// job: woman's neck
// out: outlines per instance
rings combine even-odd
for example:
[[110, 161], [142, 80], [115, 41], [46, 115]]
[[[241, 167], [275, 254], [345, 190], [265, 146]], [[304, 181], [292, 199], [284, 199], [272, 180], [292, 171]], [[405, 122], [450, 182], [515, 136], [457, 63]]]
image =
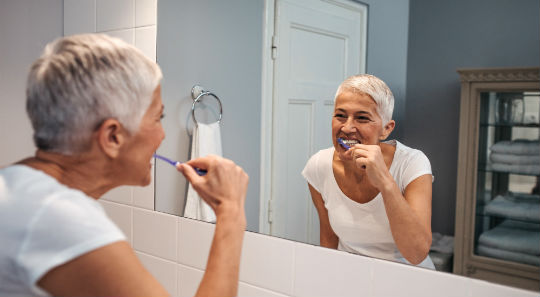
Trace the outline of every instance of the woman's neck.
[[83, 153], [83, 154], [72, 156], [38, 150], [35, 156], [18, 162], [19, 163], [44, 172], [54, 178], [60, 183], [68, 187], [79, 190], [83, 192], [94, 199], [99, 199], [105, 193], [116, 186], [111, 181], [106, 178], [107, 174], [106, 170], [107, 166], [103, 166], [103, 162], [101, 162], [90, 154]]

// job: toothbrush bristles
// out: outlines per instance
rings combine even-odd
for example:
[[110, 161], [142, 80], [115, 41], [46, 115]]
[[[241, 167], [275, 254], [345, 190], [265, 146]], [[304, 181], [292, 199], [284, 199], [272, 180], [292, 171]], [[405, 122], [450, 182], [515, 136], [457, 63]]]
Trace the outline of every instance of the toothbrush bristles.
[[338, 138], [338, 142], [344, 149], [349, 150], [350, 148], [351, 147], [346, 144], [345, 143], [342, 138]]

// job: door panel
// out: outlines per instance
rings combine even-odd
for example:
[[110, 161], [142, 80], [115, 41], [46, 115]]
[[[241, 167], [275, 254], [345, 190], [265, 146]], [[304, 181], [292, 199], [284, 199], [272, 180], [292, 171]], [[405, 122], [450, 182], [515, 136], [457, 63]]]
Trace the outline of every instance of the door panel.
[[313, 206], [306, 182], [300, 174], [310, 156], [320, 150], [331, 146], [331, 117], [333, 110], [333, 98], [338, 85], [347, 77], [364, 71], [365, 11], [357, 8], [354, 2], [309, 0], [285, 1], [278, 0], [276, 4], [275, 36], [277, 51], [277, 57], [274, 62], [272, 171], [272, 189], [271, 202], [273, 213], [270, 228], [271, 235], [315, 244], [319, 244], [319, 227], [318, 216]]

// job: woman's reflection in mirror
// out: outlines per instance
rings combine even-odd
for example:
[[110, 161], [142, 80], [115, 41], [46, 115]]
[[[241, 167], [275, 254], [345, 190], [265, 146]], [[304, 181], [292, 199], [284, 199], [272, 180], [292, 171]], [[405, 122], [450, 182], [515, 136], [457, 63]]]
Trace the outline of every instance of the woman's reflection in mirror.
[[[336, 93], [334, 111], [332, 119], [332, 137], [333, 147], [319, 151], [309, 159], [302, 173], [308, 184], [310, 192], [320, 220], [320, 242], [322, 246], [358, 254], [421, 266], [426, 268], [435, 269], [428, 254], [432, 239], [431, 226], [432, 175], [430, 162], [423, 152], [409, 147], [395, 140], [386, 140], [397, 124], [392, 119], [394, 100], [392, 92], [382, 80], [372, 75], [363, 74], [347, 78], [339, 87]], [[351, 149], [346, 149], [337, 142], [340, 137]]]

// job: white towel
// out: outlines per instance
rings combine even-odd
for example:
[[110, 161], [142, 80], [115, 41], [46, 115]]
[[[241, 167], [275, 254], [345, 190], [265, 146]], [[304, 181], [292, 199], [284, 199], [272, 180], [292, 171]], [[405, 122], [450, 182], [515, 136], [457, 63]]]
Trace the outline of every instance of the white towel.
[[522, 263], [531, 265], [540, 266], [540, 257], [533, 255], [505, 250], [492, 247], [484, 245], [480, 243], [477, 245], [478, 250], [478, 254], [484, 256], [490, 257]]
[[540, 222], [540, 200], [536, 198], [536, 201], [532, 199], [521, 199], [508, 194], [504, 196], [500, 195], [497, 196], [485, 206], [484, 211], [488, 215], [503, 217], [531, 222]]
[[[216, 123], [206, 124], [200, 123], [194, 127], [192, 144], [191, 159], [202, 157], [212, 154], [220, 156], [222, 155], [222, 151], [220, 129], [219, 122], [214, 122]], [[184, 212], [184, 217], [202, 220], [208, 222], [216, 222], [216, 217], [214, 212], [197, 193], [190, 183], [188, 190], [185, 209]]]
[[506, 172], [510, 173], [519, 174], [536, 175], [540, 175], [540, 165], [534, 164], [525, 165], [521, 164], [514, 164], [496, 163], [492, 163], [491, 168], [496, 171]]
[[534, 155], [524, 155], [516, 154], [500, 153], [496, 153], [492, 152], [490, 155], [490, 160], [494, 163], [517, 164], [517, 165], [526, 164], [535, 164], [540, 165], [540, 154]]
[[536, 223], [530, 223], [510, 220], [506, 220], [492, 229], [486, 231], [481, 234], [477, 243], [485, 246], [499, 249], [509, 251], [521, 253], [538, 256], [540, 255], [540, 226]]
[[490, 148], [491, 151], [497, 153], [517, 154], [524, 155], [536, 155], [540, 154], [540, 142], [537, 140], [518, 139], [511, 141], [500, 141], [492, 145]]

